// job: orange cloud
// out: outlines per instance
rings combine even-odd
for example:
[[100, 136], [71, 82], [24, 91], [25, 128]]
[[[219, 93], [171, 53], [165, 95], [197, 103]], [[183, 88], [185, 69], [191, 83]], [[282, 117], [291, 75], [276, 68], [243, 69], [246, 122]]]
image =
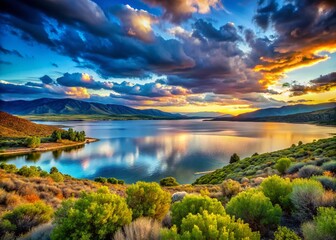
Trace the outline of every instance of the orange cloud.
[[65, 91], [65, 94], [72, 97], [77, 98], [90, 98], [90, 94], [89, 94], [87, 89], [82, 87], [67, 87]]

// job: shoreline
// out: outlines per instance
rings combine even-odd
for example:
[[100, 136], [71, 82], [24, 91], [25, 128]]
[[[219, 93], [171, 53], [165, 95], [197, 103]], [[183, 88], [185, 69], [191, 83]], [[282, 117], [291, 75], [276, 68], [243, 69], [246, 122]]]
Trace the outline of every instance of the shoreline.
[[6, 150], [3, 151], [5, 152], [0, 152], [0, 156], [4, 156], [21, 155], [38, 152], [44, 152], [62, 149], [70, 147], [74, 147], [83, 145], [99, 141], [99, 139], [95, 138], [85, 138], [87, 139], [83, 142], [73, 142], [69, 144], [59, 143], [41, 143], [40, 147], [36, 148], [27, 148], [23, 147], [15, 148], [10, 148]]

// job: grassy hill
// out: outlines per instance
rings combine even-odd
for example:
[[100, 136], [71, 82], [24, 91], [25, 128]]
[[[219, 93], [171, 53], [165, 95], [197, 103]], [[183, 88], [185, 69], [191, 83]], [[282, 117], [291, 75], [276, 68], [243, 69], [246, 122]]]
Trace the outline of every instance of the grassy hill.
[[38, 136], [42, 137], [46, 136], [50, 136], [53, 131], [59, 129], [56, 127], [33, 123], [28, 120], [18, 117], [12, 115], [5, 112], [0, 112], [0, 137], [3, 138], [17, 138], [31, 136]]
[[253, 155], [250, 157], [245, 158], [235, 163], [230, 164], [214, 171], [214, 172], [202, 176], [195, 181], [195, 184], [217, 184], [222, 182], [227, 179], [232, 179], [240, 181], [243, 178], [248, 178], [263, 177], [278, 173], [275, 167], [277, 162], [281, 158], [289, 158], [293, 165], [297, 163], [312, 165], [322, 165], [323, 163], [336, 160], [336, 137], [326, 139], [322, 139], [312, 143], [305, 144], [301, 144], [285, 149], [273, 152]]

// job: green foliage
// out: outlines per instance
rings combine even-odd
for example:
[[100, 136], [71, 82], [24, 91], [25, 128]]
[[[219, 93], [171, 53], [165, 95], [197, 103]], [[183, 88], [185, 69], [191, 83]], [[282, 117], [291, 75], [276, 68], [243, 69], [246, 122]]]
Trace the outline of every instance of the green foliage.
[[62, 174], [58, 172], [54, 172], [50, 174], [50, 177], [56, 182], [63, 182], [64, 180], [64, 178]]
[[238, 193], [242, 191], [240, 183], [231, 179], [229, 179], [224, 181], [223, 182], [221, 186], [223, 195], [229, 198], [230, 198], [238, 194]]
[[163, 240], [167, 239], [168, 240], [175, 239], [173, 240], [186, 239], [230, 239], [241, 240], [245, 239], [254, 240], [259, 240], [260, 236], [258, 232], [254, 232], [249, 228], [248, 224], [244, 224], [239, 218], [237, 222], [236, 220], [228, 215], [224, 214], [223, 215], [219, 214], [209, 213], [206, 210], [201, 213], [193, 214], [188, 214], [182, 221], [179, 232], [175, 224], [171, 229], [164, 229], [161, 233], [161, 237]]
[[108, 183], [115, 184], [119, 184], [123, 185], [125, 182], [123, 180], [119, 180], [115, 178], [111, 177], [113, 178], [108, 178], [107, 181]]
[[286, 227], [278, 227], [277, 231], [274, 234], [274, 240], [301, 240], [301, 239], [295, 232], [291, 230]]
[[279, 224], [282, 213], [282, 211], [279, 205], [273, 206], [269, 198], [265, 196], [262, 192], [252, 189], [240, 193], [236, 196], [231, 199], [226, 206], [226, 211], [231, 215], [242, 219], [249, 224], [252, 229], [261, 231], [263, 234], [268, 229], [273, 229]]
[[160, 180], [160, 185], [163, 186], [178, 186], [179, 184], [174, 177], [167, 177]]
[[162, 220], [167, 213], [170, 208], [171, 198], [170, 194], [162, 189], [159, 184], [155, 183], [138, 182], [129, 186], [126, 191], [127, 195], [126, 199], [128, 206], [132, 209], [133, 213], [133, 219], [135, 219], [142, 216], [146, 217], [150, 217], [158, 220]]
[[26, 177], [39, 177], [41, 172], [42, 171], [40, 167], [32, 166], [23, 166], [23, 167], [19, 169], [18, 174]]
[[85, 141], [86, 136], [85, 131], [75, 131], [71, 128], [70, 128], [66, 131], [56, 130], [52, 133], [51, 137], [53, 140], [54, 141], [58, 141], [63, 139], [67, 139], [72, 141], [81, 142]]
[[26, 146], [30, 148], [35, 148], [39, 147], [41, 143], [41, 139], [39, 137], [35, 136], [31, 137], [30, 137], [26, 139]]
[[331, 162], [324, 163], [322, 166], [322, 168], [326, 171], [330, 171], [335, 174], [336, 174], [336, 161], [329, 161]]
[[313, 222], [308, 222], [303, 224], [301, 228], [305, 240], [328, 240], [335, 239], [336, 233], [336, 209], [334, 208], [324, 208], [322, 207], [318, 209], [318, 213]]
[[230, 164], [237, 162], [241, 159], [240, 158], [235, 152], [230, 158]]
[[330, 190], [336, 191], [336, 178], [325, 176], [315, 176], [317, 177], [313, 177], [313, 179], [318, 181], [322, 184], [325, 189]]
[[59, 171], [56, 167], [52, 167], [49, 172], [51, 174], [60, 172]]
[[71, 199], [63, 202], [61, 208], [58, 209], [55, 214], [55, 227], [51, 235], [51, 239], [55, 240], [72, 239], [111, 239], [116, 231], [123, 226], [131, 222], [131, 218], [132, 212], [127, 206], [125, 199], [115, 194], [110, 193], [107, 187], [102, 187], [95, 193], [87, 193], [83, 192], [80, 198], [76, 201]]
[[97, 177], [93, 180], [96, 182], [103, 183], [107, 183], [107, 178], [103, 177]]
[[292, 174], [298, 172], [304, 165], [305, 167], [305, 163], [301, 162], [299, 162], [297, 163], [291, 164], [288, 168], [286, 172], [290, 174]]
[[309, 178], [313, 176], [323, 175], [321, 174], [323, 174], [323, 170], [319, 167], [312, 165], [307, 165], [303, 167], [299, 170], [298, 175], [300, 176], [298, 177], [305, 178]]
[[0, 169], [2, 169], [8, 173], [16, 173], [18, 171], [17, 167], [13, 164], [7, 164], [3, 162], [0, 164]]
[[282, 158], [280, 159], [276, 162], [275, 167], [281, 174], [284, 174], [285, 172], [291, 164], [291, 160], [288, 158]]
[[307, 220], [312, 219], [321, 203], [322, 197], [324, 193], [323, 187], [321, 183], [315, 180], [309, 179], [295, 179], [293, 182], [293, 190], [290, 196], [290, 198], [294, 208], [294, 215], [299, 221], [303, 221]]
[[177, 202], [172, 205], [171, 210], [172, 219], [172, 223], [178, 225], [176, 226], [180, 226], [182, 222], [182, 219], [186, 217], [189, 213], [192, 214], [202, 213], [205, 210], [211, 213], [221, 214], [225, 214], [225, 212], [224, 208], [220, 202], [216, 199], [213, 199], [207, 196], [188, 195], [184, 197], [182, 201]]
[[52, 133], [51, 137], [55, 142], [59, 140], [62, 140], [62, 131], [60, 130], [56, 130]]
[[292, 191], [292, 184], [288, 178], [282, 178], [276, 175], [274, 175], [265, 179], [261, 184], [261, 189], [265, 196], [269, 198], [271, 200], [272, 204], [279, 204], [282, 208], [283, 209], [289, 209], [290, 205], [290, 194]]
[[10, 212], [4, 214], [1, 219], [0, 228], [0, 233], [13, 232], [17, 236], [27, 232], [34, 227], [40, 224], [48, 222], [51, 218], [53, 214], [52, 208], [41, 201], [31, 204], [23, 204], [17, 207]]

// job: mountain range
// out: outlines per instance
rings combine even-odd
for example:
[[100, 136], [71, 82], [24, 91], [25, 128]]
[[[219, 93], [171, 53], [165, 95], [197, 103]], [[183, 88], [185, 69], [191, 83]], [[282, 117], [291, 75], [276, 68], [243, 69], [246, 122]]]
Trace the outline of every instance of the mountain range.
[[21, 100], [11, 101], [6, 101], [0, 100], [0, 110], [13, 114], [18, 115], [64, 115], [116, 115], [139, 116], [149, 116], [159, 118], [183, 118], [184, 116], [180, 114], [174, 113], [169, 113], [154, 109], [146, 109], [142, 110], [129, 107], [121, 105], [110, 104], [106, 104], [90, 102], [72, 99], [58, 99], [43, 98], [30, 101]]

